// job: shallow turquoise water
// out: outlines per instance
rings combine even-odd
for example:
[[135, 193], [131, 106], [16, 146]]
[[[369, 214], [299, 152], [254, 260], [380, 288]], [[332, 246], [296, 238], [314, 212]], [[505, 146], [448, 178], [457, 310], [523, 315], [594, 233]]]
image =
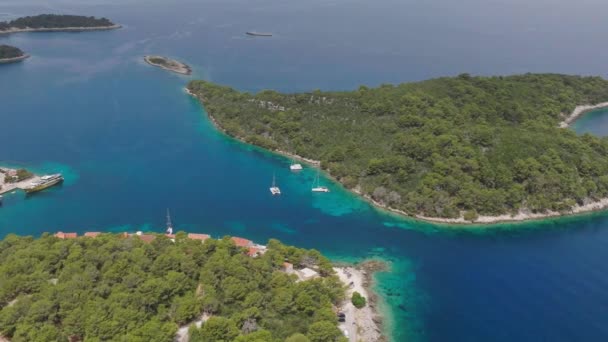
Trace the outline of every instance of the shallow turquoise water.
[[[319, 249], [336, 260], [387, 259], [393, 271], [378, 275], [377, 288], [390, 314], [389, 329], [395, 340], [462, 341], [568, 341], [572, 340], [599, 341], [608, 339], [608, 235], [606, 214], [480, 229], [452, 229], [399, 218], [376, 210], [324, 178], [332, 193], [312, 194], [309, 190], [316, 172], [308, 168], [296, 175], [288, 170], [289, 160], [240, 143], [217, 133], [198, 104], [182, 91], [188, 79], [145, 65], [140, 56], [153, 53], [172, 56], [193, 65], [196, 78], [206, 78], [251, 91], [271, 86], [285, 91], [354, 88], [360, 83], [374, 84], [470, 71], [477, 72], [558, 71], [602, 73], [603, 68], [584, 70], [564, 52], [540, 65], [536, 61], [541, 50], [532, 49], [529, 55], [503, 56], [504, 48], [487, 49], [480, 60], [470, 59], [471, 37], [479, 43], [492, 44], [477, 31], [505, 33], [503, 17], [528, 18], [513, 9], [497, 12], [493, 6], [484, 10], [502, 20], [491, 22], [453, 19], [431, 23], [415, 17], [436, 12], [437, 5], [448, 10], [453, 5], [436, 0], [423, 4], [380, 2], [372, 8], [364, 1], [315, 2], [303, 4], [264, 1], [253, 4], [236, 1], [179, 1], [190, 10], [162, 2], [107, 1], [83, 5], [76, 1], [0, 3], [0, 18], [51, 10], [106, 15], [125, 25], [125, 29], [109, 32], [24, 34], [0, 37], [0, 42], [18, 45], [33, 55], [26, 63], [0, 66], [0, 157], [9, 164], [26, 166], [40, 172], [62, 172], [67, 176], [64, 185], [28, 198], [19, 193], [7, 196], [0, 212], [0, 236], [10, 232], [38, 235], [46, 231], [86, 231], [163, 230], [165, 209], [170, 206], [177, 229], [221, 235], [234, 234], [260, 241], [275, 237], [290, 244]], [[530, 35], [551, 43], [561, 33], [550, 21], [546, 27], [556, 30], [525, 35], [519, 26], [499, 44], [528, 46]], [[247, 39], [244, 30], [277, 31], [272, 39]], [[274, 172], [284, 195], [273, 199], [267, 190]], [[455, 13], [466, 12], [468, 6], [483, 10], [483, 4], [472, 2], [460, 3]], [[600, 60], [583, 64], [587, 68], [602, 65]], [[424, 28], [413, 36], [410, 24]], [[366, 20], [376, 24], [360, 26]]]
[[600, 109], [587, 113], [581, 117], [573, 123], [572, 128], [581, 133], [588, 133], [593, 134], [599, 136], [604, 136], [608, 135], [608, 109]]

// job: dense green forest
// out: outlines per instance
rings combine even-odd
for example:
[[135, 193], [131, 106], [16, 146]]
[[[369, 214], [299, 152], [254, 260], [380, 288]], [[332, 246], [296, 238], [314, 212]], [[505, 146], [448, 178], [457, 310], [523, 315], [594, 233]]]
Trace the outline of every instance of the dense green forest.
[[4, 31], [13, 28], [17, 28], [21, 29], [26, 28], [57, 28], [80, 27], [106, 27], [115, 25], [111, 21], [105, 18], [99, 18], [83, 16], [70, 15], [41, 14], [43, 15], [29, 16], [20, 18], [6, 22], [0, 22], [0, 31]]
[[383, 204], [410, 214], [434, 217], [475, 219], [478, 215], [493, 215], [517, 212], [522, 209], [539, 212], [550, 210], [566, 212], [574, 205], [608, 196], [608, 139], [587, 135], [578, 136], [571, 130], [558, 128], [558, 123], [578, 105], [608, 101], [608, 81], [598, 77], [585, 77], [550, 74], [531, 74], [503, 77], [475, 77], [463, 74], [457, 77], [436, 79], [420, 82], [369, 88], [362, 85], [357, 91], [284, 94], [269, 90], [251, 94], [203, 81], [192, 81], [188, 87], [204, 104], [207, 111], [228, 134], [269, 149], [278, 149], [321, 161], [321, 166], [348, 188], [357, 190]]
[[[159, 341], [172, 342], [178, 327], [200, 317], [203, 312], [211, 316], [200, 328], [190, 327], [191, 341], [281, 342], [286, 340], [319, 342], [343, 341], [332, 305], [344, 299], [344, 288], [335, 275], [328, 260], [317, 251], [285, 246], [275, 240], [268, 241], [268, 252], [258, 258], [249, 257], [229, 239], [200, 241], [188, 239], [184, 233], [178, 233], [174, 242], [161, 235], [148, 244], [137, 238], [106, 234], [93, 238], [60, 239], [47, 234], [38, 239], [9, 235], [0, 242], [0, 334], [10, 338], [12, 342], [59, 341]], [[295, 277], [279, 270], [286, 259], [296, 267], [316, 267], [323, 277], [296, 282]]]
[[24, 55], [24, 52], [18, 48], [12, 46], [6, 45], [0, 45], [0, 59], [6, 59], [20, 57]]

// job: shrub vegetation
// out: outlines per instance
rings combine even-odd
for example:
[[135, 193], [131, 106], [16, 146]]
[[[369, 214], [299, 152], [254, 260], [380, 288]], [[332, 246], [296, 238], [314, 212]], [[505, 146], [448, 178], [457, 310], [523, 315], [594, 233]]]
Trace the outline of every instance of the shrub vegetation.
[[322, 167], [348, 188], [356, 189], [383, 205], [404, 211], [408, 214], [447, 218], [462, 217], [466, 211], [468, 220], [480, 215], [497, 215], [516, 212], [525, 209], [535, 212], [555, 211], [566, 212], [575, 205], [608, 196], [608, 140], [587, 134], [579, 136], [571, 130], [558, 128], [558, 123], [578, 105], [608, 101], [608, 81], [598, 77], [585, 77], [550, 74], [531, 74], [503, 77], [474, 77], [464, 74], [459, 76], [397, 85], [383, 85], [376, 88], [361, 87], [355, 91], [284, 94], [269, 90], [251, 94], [203, 81], [191, 81], [189, 88], [203, 103], [206, 110], [229, 135], [269, 149], [277, 149], [320, 161]]

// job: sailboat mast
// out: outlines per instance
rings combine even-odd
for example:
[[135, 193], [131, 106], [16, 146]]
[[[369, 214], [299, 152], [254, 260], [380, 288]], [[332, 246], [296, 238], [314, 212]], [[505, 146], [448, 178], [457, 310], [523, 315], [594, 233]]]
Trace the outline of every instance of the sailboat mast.
[[171, 220], [170, 213], [169, 209], [167, 207], [167, 228], [172, 228], [172, 224]]

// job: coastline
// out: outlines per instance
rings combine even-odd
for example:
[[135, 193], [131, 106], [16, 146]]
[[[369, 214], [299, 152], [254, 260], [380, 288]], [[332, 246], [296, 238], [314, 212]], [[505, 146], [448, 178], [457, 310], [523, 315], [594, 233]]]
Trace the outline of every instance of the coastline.
[[4, 172], [0, 172], [0, 196], [7, 193], [11, 193], [18, 190], [24, 190], [24, 188], [31, 187], [33, 183], [41, 181], [41, 176], [33, 173], [31, 177], [23, 180], [19, 182], [11, 183], [5, 183], [5, 172], [15, 171], [16, 173], [17, 169], [0, 166], [0, 169]]
[[108, 26], [82, 27], [76, 27], [54, 28], [10, 28], [7, 30], [0, 31], [0, 34], [7, 34], [27, 32], [69, 32], [92, 31], [109, 30], [118, 29], [123, 26], [119, 24], [114, 24], [116, 25]]
[[[551, 211], [543, 213], [534, 213], [524, 210], [520, 210], [516, 215], [506, 214], [494, 216], [480, 216], [474, 221], [467, 221], [462, 216], [458, 218], [451, 218], [429, 217], [421, 215], [411, 215], [399, 209], [393, 208], [377, 201], [357, 189], [350, 189], [346, 187], [332, 175], [324, 172], [327, 177], [339, 184], [345, 189], [358, 196], [378, 209], [390, 212], [404, 218], [436, 224], [446, 227], [450, 225], [473, 227], [482, 227], [486, 225], [505, 223], [520, 223], [551, 218], [566, 217], [608, 209], [608, 198], [604, 198], [597, 201], [592, 201], [581, 206], [577, 204], [566, 213]], [[608, 108], [608, 102], [592, 105], [577, 106], [573, 112], [568, 118], [568, 125], [584, 114], [595, 109]], [[304, 157], [280, 150], [263, 149], [291, 158], [298, 159], [316, 167], [320, 167], [320, 161], [309, 159]], [[230, 137], [238, 140], [243, 143], [248, 144], [242, 137], [234, 136], [227, 133], [219, 124], [212, 114], [205, 110], [209, 119], [218, 130]], [[204, 107], [203, 99], [200, 98], [186, 87], [185, 92], [199, 101], [200, 104]]]
[[[181, 62], [166, 57], [160, 56], [149, 56], [144, 56], [144, 61], [148, 64], [169, 71], [183, 75], [191, 75], [192, 71], [191, 67]], [[164, 59], [163, 60], [170, 64], [174, 64], [174, 66], [167, 66], [155, 63], [150, 60], [154, 58]]]
[[17, 57], [10, 58], [0, 59], [0, 64], [7, 64], [20, 62], [30, 57], [30, 55], [28, 54], [24, 54], [24, 55]]
[[594, 105], [581, 105], [576, 107], [571, 114], [566, 117], [563, 121], [559, 123], [559, 128], [567, 128], [578, 119], [588, 112], [595, 110], [604, 108], [608, 108], [608, 102], [599, 103]]
[[[346, 314], [346, 322], [339, 324], [341, 332], [345, 330], [349, 331], [349, 342], [364, 341], [386, 342], [388, 339], [384, 333], [384, 328], [383, 319], [379, 309], [380, 300], [377, 294], [372, 290], [375, 284], [374, 275], [377, 272], [388, 271], [388, 266], [385, 262], [376, 260], [368, 260], [354, 265], [335, 265], [333, 269], [335, 270], [338, 276], [347, 288], [345, 301], [337, 308], [342, 312]], [[355, 290], [368, 300], [366, 306], [360, 309], [355, 308], [351, 301], [351, 296]]]

